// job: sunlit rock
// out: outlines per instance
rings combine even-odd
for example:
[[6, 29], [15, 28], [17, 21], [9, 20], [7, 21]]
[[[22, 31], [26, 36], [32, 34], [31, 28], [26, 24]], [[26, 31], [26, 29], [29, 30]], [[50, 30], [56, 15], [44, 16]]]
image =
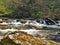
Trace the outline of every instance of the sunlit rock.
[[60, 45], [60, 44], [57, 44], [56, 42], [49, 40], [38, 38], [24, 32], [18, 31], [13, 31], [15, 32], [11, 32], [5, 35], [8, 35], [2, 39], [0, 43], [2, 45]]

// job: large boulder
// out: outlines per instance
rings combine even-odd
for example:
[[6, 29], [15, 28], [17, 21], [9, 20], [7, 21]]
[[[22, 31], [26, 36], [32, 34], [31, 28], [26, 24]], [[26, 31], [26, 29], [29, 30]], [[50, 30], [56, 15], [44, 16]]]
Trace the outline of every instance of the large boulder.
[[16, 32], [10, 32], [6, 33], [3, 39], [1, 40], [0, 45], [60, 45], [60, 44], [58, 44], [50, 40], [43, 39], [35, 37], [31, 35], [24, 32], [18, 31], [14, 31]]

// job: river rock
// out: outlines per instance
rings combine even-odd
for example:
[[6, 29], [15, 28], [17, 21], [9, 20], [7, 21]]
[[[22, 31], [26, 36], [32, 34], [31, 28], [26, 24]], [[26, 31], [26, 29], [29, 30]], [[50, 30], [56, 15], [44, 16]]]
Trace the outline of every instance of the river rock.
[[24, 32], [20, 31], [15, 31], [13, 32], [7, 33], [3, 39], [1, 40], [0, 44], [3, 45], [60, 45], [60, 44], [58, 44], [50, 40], [46, 40], [39, 38], [33, 36]]

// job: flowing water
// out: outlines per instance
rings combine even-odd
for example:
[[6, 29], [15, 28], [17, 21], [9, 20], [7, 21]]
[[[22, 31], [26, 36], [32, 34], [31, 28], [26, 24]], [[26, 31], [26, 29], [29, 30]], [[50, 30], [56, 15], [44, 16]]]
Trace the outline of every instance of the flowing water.
[[[60, 29], [55, 29], [49, 28], [45, 28], [41, 30], [42, 29], [36, 29], [35, 27], [31, 26], [23, 26], [26, 24], [24, 24], [17, 22], [19, 23], [16, 22], [8, 25], [7, 24], [7, 28], [5, 29], [0, 29], [0, 35], [4, 35], [6, 33], [10, 31], [13, 31], [11, 32], [19, 30], [19, 31], [28, 32], [26, 33], [30, 34], [34, 36], [37, 36], [38, 34], [38, 38], [40, 36], [46, 37], [46, 36], [51, 34], [54, 35], [58, 33], [60, 33]], [[5, 22], [4, 24], [6, 24]]]

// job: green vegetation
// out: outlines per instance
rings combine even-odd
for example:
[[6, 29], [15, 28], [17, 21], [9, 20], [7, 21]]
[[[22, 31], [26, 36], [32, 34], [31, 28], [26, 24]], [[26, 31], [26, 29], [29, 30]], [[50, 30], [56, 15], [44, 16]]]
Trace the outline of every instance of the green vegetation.
[[3, 16], [15, 18], [31, 18], [38, 19], [42, 18], [46, 16], [53, 18], [57, 18], [56, 17], [58, 18], [60, 15], [60, 0], [0, 0], [0, 16]]
[[9, 14], [13, 11], [7, 7], [7, 3], [5, 3], [10, 1], [7, 0], [0, 0], [0, 16], [4, 16]]

